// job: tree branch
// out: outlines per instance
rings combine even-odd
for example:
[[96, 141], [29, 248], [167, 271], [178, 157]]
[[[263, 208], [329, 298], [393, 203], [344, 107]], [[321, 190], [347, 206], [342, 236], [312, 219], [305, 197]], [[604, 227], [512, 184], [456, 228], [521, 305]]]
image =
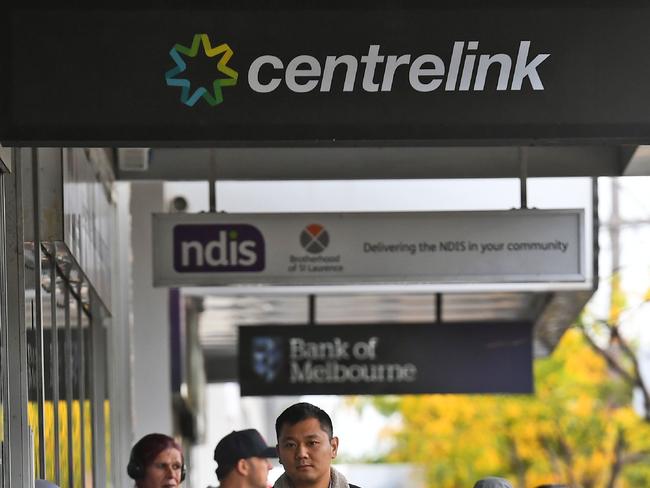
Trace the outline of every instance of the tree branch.
[[605, 359], [610, 368], [627, 382], [631, 385], [635, 386], [639, 385], [637, 379], [629, 373], [609, 351], [598, 346], [583, 326], [580, 326], [584, 336], [592, 349], [598, 354]]
[[624, 454], [622, 457], [622, 464], [624, 465], [638, 463], [644, 461], [650, 460], [650, 451], [638, 451], [640, 452]]
[[[645, 382], [641, 373], [638, 359], [636, 353], [630, 346], [627, 340], [622, 337], [618, 331], [618, 326], [609, 324], [603, 321], [597, 321], [608, 328], [616, 339], [622, 351], [632, 364], [633, 373], [623, 377], [634, 386], [639, 388], [642, 394], [644, 403], [645, 420], [650, 422], [650, 387]], [[599, 349], [602, 356], [606, 353], [592, 341], [591, 337], [587, 337], [589, 342]], [[583, 333], [588, 336], [586, 332], [583, 327]]]
[[611, 467], [609, 479], [606, 485], [605, 484], [606, 488], [614, 488], [618, 477], [619, 476], [623, 466], [625, 463], [623, 459], [623, 451], [626, 445], [622, 429], [618, 428], [617, 433], [616, 440], [614, 446], [614, 460]]

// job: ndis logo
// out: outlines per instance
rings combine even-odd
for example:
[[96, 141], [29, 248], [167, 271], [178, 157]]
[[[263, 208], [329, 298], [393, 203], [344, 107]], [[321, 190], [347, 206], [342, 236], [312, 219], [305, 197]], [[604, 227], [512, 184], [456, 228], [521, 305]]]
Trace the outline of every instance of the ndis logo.
[[174, 269], [178, 272], [257, 272], [265, 269], [265, 246], [264, 239], [261, 233], [256, 227], [246, 224], [182, 224], [174, 226], [173, 233], [173, 251]]

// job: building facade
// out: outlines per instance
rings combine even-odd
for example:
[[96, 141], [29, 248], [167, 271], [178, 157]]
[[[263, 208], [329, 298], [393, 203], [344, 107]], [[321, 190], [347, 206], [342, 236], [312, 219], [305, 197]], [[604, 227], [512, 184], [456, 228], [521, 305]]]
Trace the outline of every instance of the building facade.
[[2, 280], [0, 284], [0, 349], [2, 424], [2, 486], [30, 486], [34, 479], [48, 479], [63, 487], [112, 486], [118, 469], [112, 455], [114, 447], [129, 429], [129, 421], [114, 422], [114, 398], [126, 398], [129, 388], [119, 388], [116, 374], [125, 375], [120, 369], [129, 365], [116, 357], [125, 354], [124, 331], [115, 326], [112, 295], [114, 258], [111, 254], [115, 245], [118, 210], [114, 199], [111, 163], [112, 152], [101, 149], [22, 149], [4, 150], [0, 189], [0, 261]]

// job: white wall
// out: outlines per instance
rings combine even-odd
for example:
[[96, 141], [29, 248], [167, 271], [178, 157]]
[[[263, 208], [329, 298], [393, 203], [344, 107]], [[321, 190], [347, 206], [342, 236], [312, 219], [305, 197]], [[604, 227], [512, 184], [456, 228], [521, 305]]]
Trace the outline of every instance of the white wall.
[[108, 358], [109, 383], [111, 403], [111, 456], [112, 466], [111, 481], [113, 486], [118, 487], [131, 485], [126, 473], [126, 468], [134, 435], [132, 394], [133, 390], [131, 368], [132, 364], [132, 319], [131, 306], [132, 300], [131, 279], [131, 219], [129, 206], [130, 198], [130, 185], [126, 182], [115, 183], [113, 194], [115, 199], [117, 212], [112, 239], [112, 254], [113, 264], [111, 285], [112, 289], [111, 325], [109, 329]]
[[133, 387], [134, 427], [135, 440], [148, 433], [155, 432], [171, 434], [173, 426], [171, 400], [169, 322], [168, 309], [168, 292], [166, 288], [152, 288], [152, 213], [163, 212], [164, 198], [163, 184], [159, 182], [132, 183], [131, 190], [132, 241], [133, 305]]

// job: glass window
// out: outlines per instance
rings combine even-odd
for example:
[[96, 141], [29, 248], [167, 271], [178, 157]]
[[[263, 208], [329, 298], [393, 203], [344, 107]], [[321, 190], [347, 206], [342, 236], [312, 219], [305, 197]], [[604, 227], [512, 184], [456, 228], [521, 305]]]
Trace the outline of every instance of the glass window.
[[57, 423], [58, 411], [55, 413], [54, 404], [55, 391], [54, 378], [55, 374], [54, 361], [56, 354], [53, 349], [56, 342], [54, 335], [56, 331], [55, 315], [53, 315], [53, 305], [52, 280], [53, 266], [48, 255], [43, 252], [41, 263], [41, 291], [43, 336], [43, 372], [44, 384], [43, 419], [45, 450], [45, 476], [47, 480], [57, 481], [58, 461], [58, 434]]
[[41, 460], [38, 454], [40, 450], [40, 424], [39, 391], [40, 361], [38, 360], [36, 314], [34, 258], [33, 246], [26, 246], [25, 253], [25, 318], [27, 358], [28, 402], [28, 423], [33, 435], [34, 443], [33, 448], [35, 472], [37, 476], [41, 477]]
[[70, 310], [70, 322], [71, 348], [70, 363], [71, 389], [71, 409], [69, 417], [69, 421], [71, 426], [73, 470], [73, 486], [77, 487], [82, 485], [82, 420], [80, 399], [81, 397], [81, 384], [80, 377], [82, 365], [81, 354], [82, 350], [80, 336], [80, 307], [75, 295], [70, 294], [70, 299], [68, 303]]
[[[73, 260], [66, 249], [48, 241], [39, 242], [39, 233], [33, 222], [39, 222], [39, 208], [44, 215], [52, 209], [34, 195], [36, 189], [40, 195], [47, 182], [43, 178], [39, 183], [31, 172], [34, 165], [26, 158], [22, 177], [23, 219], [26, 241], [24, 251], [25, 334], [26, 348], [20, 348], [20, 360], [27, 362], [27, 404], [21, 407], [22, 413], [26, 411], [32, 444], [26, 450], [33, 458], [35, 478], [45, 478], [64, 488], [92, 488], [95, 483], [94, 447], [110, 473], [110, 406], [107, 393], [99, 390], [99, 384], [106, 384], [106, 338], [94, 337], [94, 327], [106, 327], [100, 316], [94, 324], [89, 299], [94, 293], [86, 279], [86, 274], [92, 275], [93, 269], [78, 269], [79, 259]], [[3, 345], [0, 341], [0, 450], [3, 446], [5, 421], [2, 408], [3, 394]], [[5, 276], [4, 243], [4, 216], [2, 193], [0, 193], [0, 277]], [[74, 232], [83, 233], [88, 240], [99, 224], [89, 220], [85, 229], [78, 220], [72, 223]], [[6, 289], [0, 289], [0, 340], [5, 321]], [[3, 451], [1, 461], [6, 461], [9, 455]], [[4, 463], [0, 462], [0, 481]], [[92, 350], [96, 342], [99, 351]], [[76, 257], [84, 250], [79, 248]], [[101, 310], [97, 315], [104, 316]]]
[[[6, 324], [6, 281], [0, 278], [0, 488], [4, 488], [4, 466], [8, 461], [8, 446], [5, 440], [5, 423], [7, 419], [4, 414], [4, 396], [5, 386], [4, 381], [5, 377], [6, 365], [5, 344], [4, 335]], [[6, 243], [5, 230], [4, 184], [5, 180], [4, 176], [0, 173], [0, 277], [6, 277], [6, 258], [5, 247]]]
[[96, 364], [101, 364], [101, 371], [97, 371], [95, 375], [102, 375], [104, 386], [103, 397], [99, 400], [103, 406], [104, 422], [103, 428], [104, 442], [104, 460], [106, 468], [106, 486], [112, 486], [111, 478], [112, 468], [111, 445], [111, 405], [109, 391], [109, 371], [108, 352], [109, 330], [111, 323], [110, 319], [102, 313], [101, 321], [96, 319], [95, 326], [100, 327], [101, 333], [101, 351], [97, 351], [101, 356], [101, 360], [98, 360]]
[[59, 470], [60, 476], [58, 483], [61, 488], [71, 488], [71, 446], [69, 416], [69, 406], [66, 387], [67, 368], [70, 363], [67, 359], [66, 335], [69, 309], [65, 303], [70, 294], [66, 292], [67, 287], [58, 270], [55, 270], [55, 313], [57, 334], [58, 358], [58, 384], [53, 386], [59, 390], [58, 415], [59, 449]]

